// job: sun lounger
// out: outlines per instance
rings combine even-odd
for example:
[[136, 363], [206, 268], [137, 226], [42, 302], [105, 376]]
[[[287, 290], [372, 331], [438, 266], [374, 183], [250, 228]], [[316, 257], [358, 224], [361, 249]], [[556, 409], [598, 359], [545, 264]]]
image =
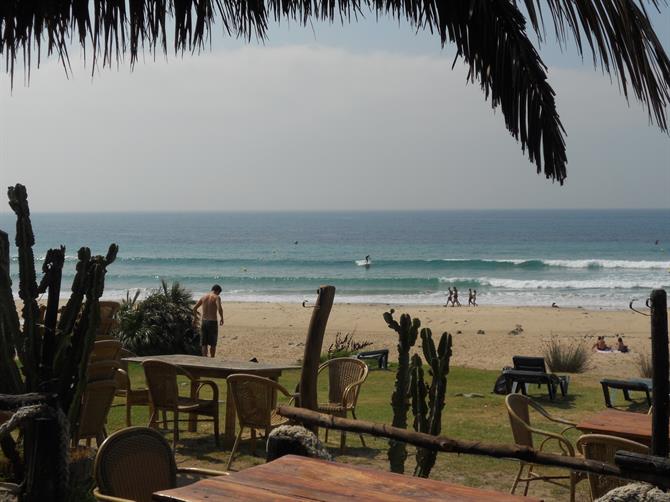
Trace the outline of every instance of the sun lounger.
[[629, 392], [634, 391], [639, 391], [645, 393], [648, 405], [651, 406], [651, 399], [650, 395], [652, 388], [652, 383], [651, 379], [642, 379], [619, 380], [613, 379], [603, 379], [600, 381], [603, 391], [605, 402], [607, 407], [611, 408], [612, 406], [610, 389], [619, 389], [623, 391], [624, 400], [631, 401]]
[[356, 355], [357, 359], [376, 359], [378, 364], [379, 369], [388, 369], [388, 361], [389, 349], [380, 349], [371, 351], [361, 352]]
[[554, 400], [557, 388], [560, 389], [562, 397], [566, 397], [568, 389], [569, 380], [569, 376], [560, 376], [547, 372], [544, 358], [540, 357], [513, 356], [514, 368], [503, 371], [503, 375], [509, 392], [520, 391], [526, 395], [526, 384], [547, 385], [550, 400]]

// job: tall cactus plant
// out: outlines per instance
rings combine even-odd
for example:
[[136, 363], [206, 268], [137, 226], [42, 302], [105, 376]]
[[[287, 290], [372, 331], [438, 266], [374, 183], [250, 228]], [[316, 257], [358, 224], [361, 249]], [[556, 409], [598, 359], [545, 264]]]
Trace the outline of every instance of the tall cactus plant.
[[[384, 319], [389, 327], [398, 333], [399, 338], [398, 349], [398, 367], [392, 400], [393, 414], [393, 426], [407, 429], [407, 417], [410, 406], [414, 417], [413, 426], [416, 431], [436, 435], [441, 432], [442, 411], [444, 407], [452, 342], [451, 334], [442, 333], [437, 349], [433, 341], [431, 330], [426, 328], [420, 330], [423, 354], [428, 365], [428, 372], [431, 377], [431, 383], [426, 385], [422, 359], [417, 353], [413, 355], [410, 362], [410, 350], [415, 344], [421, 323], [417, 318], [412, 319], [408, 314], [401, 315], [399, 323], [393, 318], [394, 310], [384, 313]], [[403, 473], [407, 452], [404, 443], [391, 440], [388, 455], [392, 471]], [[436, 459], [436, 453], [419, 448], [416, 455], [417, 464], [414, 472], [415, 476], [428, 477]]]
[[[63, 412], [70, 419], [70, 423], [76, 423], [87, 363], [99, 322], [99, 299], [103, 292], [106, 269], [115, 259], [119, 248], [114, 244], [110, 245], [107, 255], [91, 257], [89, 248], [80, 248], [78, 255], [77, 271], [72, 287], [72, 293], [57, 322], [61, 277], [65, 256], [65, 248], [50, 249], [46, 255], [42, 269], [43, 277], [38, 285], [33, 251], [34, 239], [26, 188], [18, 184], [8, 189], [9, 205], [17, 216], [16, 234], [19, 268], [19, 297], [22, 302], [23, 327], [21, 327], [13, 295], [10, 268], [8, 235], [0, 231], [0, 393], [13, 394], [36, 392], [55, 396], [55, 413]], [[57, 464], [64, 453], [58, 451], [58, 441], [45, 445], [49, 439], [45, 433], [34, 430], [27, 433], [25, 446], [25, 459], [28, 470], [23, 500], [56, 500], [64, 496], [58, 489], [67, 473], [53, 471], [49, 464]], [[16, 458], [11, 439], [6, 435], [0, 444], [9, 458]], [[47, 308], [42, 322], [37, 297], [44, 292], [48, 294]], [[31, 473], [49, 473], [55, 479], [31, 479]], [[22, 371], [20, 373], [14, 354], [18, 356]]]
[[[393, 411], [393, 417], [392, 426], [402, 428], [407, 428], [407, 416], [409, 409], [410, 363], [410, 350], [415, 344], [420, 326], [420, 319], [413, 319], [407, 314], [401, 314], [399, 323], [393, 318], [394, 310], [383, 313], [384, 319], [389, 327], [398, 333], [398, 368], [396, 374], [395, 385], [391, 400]], [[407, 455], [405, 442], [390, 440], [388, 455], [392, 472], [404, 473], [404, 466]]]

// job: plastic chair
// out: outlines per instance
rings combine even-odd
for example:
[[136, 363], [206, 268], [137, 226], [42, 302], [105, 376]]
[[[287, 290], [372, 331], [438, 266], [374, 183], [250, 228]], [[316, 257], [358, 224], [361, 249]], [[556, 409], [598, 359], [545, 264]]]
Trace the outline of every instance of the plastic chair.
[[[613, 436], [597, 434], [587, 434], [581, 436], [576, 443], [577, 448], [583, 455], [585, 459], [596, 460], [613, 465], [616, 451], [621, 450], [644, 454], [648, 454], [649, 448], [642, 444], [626, 439]], [[595, 500], [615, 488], [630, 483], [630, 480], [621, 479], [609, 476], [604, 476], [592, 473], [587, 473], [592, 500]]]
[[[213, 381], [196, 379], [184, 369], [172, 364], [157, 360], [147, 360], [142, 363], [149, 391], [151, 411], [150, 426], [156, 426], [158, 411], [172, 412], [173, 416], [173, 448], [176, 448], [176, 443], [179, 438], [179, 430], [178, 426], [180, 413], [187, 413], [194, 416], [201, 415], [212, 417], [209, 421], [213, 422], [216, 446], [219, 446], [219, 415], [218, 404], [219, 394], [217, 385]], [[185, 376], [189, 379], [194, 397], [186, 397], [180, 396], [177, 381], [177, 374]], [[211, 387], [212, 399], [200, 399], [199, 394], [203, 387]], [[164, 415], [162, 423], [168, 425]]]
[[[505, 401], [514, 439], [516, 445], [528, 447], [543, 451], [546, 445], [553, 444], [558, 447], [561, 455], [575, 457], [575, 449], [567, 438], [562, 435], [567, 431], [575, 428], [575, 423], [553, 416], [528, 397], [522, 394], [508, 394]], [[534, 481], [545, 481], [559, 486], [567, 487], [557, 480], [569, 480], [570, 501], [575, 502], [575, 487], [577, 482], [584, 477], [580, 474], [571, 470], [570, 475], [540, 475], [533, 471], [534, 465], [520, 460], [520, 466], [510, 491], [513, 495], [520, 482], [525, 483], [524, 496], [527, 496], [530, 483]], [[566, 426], [559, 434], [538, 429], [531, 426], [529, 409], [532, 408], [544, 418], [552, 422]], [[538, 436], [541, 441], [539, 447], [534, 446], [534, 436]], [[526, 467], [528, 468], [524, 478], [522, 473]]]
[[[128, 362], [120, 359], [120, 368], [116, 374], [117, 388], [115, 396], [125, 398], [126, 418], [126, 426], [131, 427], [131, 412], [132, 406], [150, 406], [150, 401], [149, 390], [146, 388], [133, 389], [128, 370]], [[135, 357], [135, 354], [123, 348], [120, 354], [121, 359], [128, 357]], [[165, 412], [163, 412], [163, 421], [166, 422]]]
[[[328, 402], [319, 402], [318, 407], [319, 412], [346, 418], [349, 411], [356, 420], [355, 409], [362, 385], [366, 380], [369, 370], [366, 362], [353, 358], [336, 358], [327, 361], [319, 367], [318, 374], [327, 369], [329, 378], [328, 393]], [[341, 452], [344, 452], [346, 440], [346, 433], [341, 430]], [[366, 446], [363, 436], [359, 434], [362, 444]], [[326, 443], [328, 439], [328, 429], [326, 429]]]
[[232, 462], [234, 454], [237, 450], [244, 428], [250, 428], [252, 436], [252, 453], [255, 453], [255, 430], [263, 430], [267, 438], [271, 430], [288, 422], [286, 418], [282, 417], [276, 413], [277, 391], [288, 397], [292, 397], [290, 393], [278, 383], [270, 379], [254, 375], [240, 374], [232, 374], [227, 379], [228, 387], [232, 396], [240, 426], [240, 430], [236, 437], [226, 468], [228, 470]]
[[80, 440], [85, 439], [87, 447], [91, 445], [91, 440], [95, 437], [97, 446], [100, 446], [106, 436], [105, 425], [107, 418], [114, 396], [116, 389], [116, 382], [112, 379], [100, 380], [87, 383], [81, 399], [81, 406], [77, 423], [73, 428], [72, 441], [73, 446], [77, 446]]
[[94, 475], [97, 486], [93, 492], [97, 500], [109, 502], [151, 502], [153, 492], [177, 487], [177, 473], [203, 476], [225, 475], [229, 473], [197, 468], [177, 468], [173, 453], [167, 440], [157, 431], [144, 427], [130, 427], [119, 431], [109, 436], [99, 448], [94, 465]]

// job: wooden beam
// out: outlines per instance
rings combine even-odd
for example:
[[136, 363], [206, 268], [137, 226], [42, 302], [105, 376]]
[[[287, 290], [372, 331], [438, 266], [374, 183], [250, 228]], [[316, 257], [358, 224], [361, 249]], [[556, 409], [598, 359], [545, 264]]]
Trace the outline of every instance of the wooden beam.
[[[317, 410], [317, 375], [320, 362], [320, 358], [323, 342], [323, 338], [330, 312], [333, 304], [335, 293], [335, 287], [331, 286], [321, 286], [318, 291], [318, 296], [312, 314], [305, 345], [303, 360], [303, 366], [300, 379], [300, 391], [299, 402], [301, 407], [313, 410]], [[314, 426], [314, 433], [317, 429]]]
[[669, 450], [668, 439], [669, 376], [668, 330], [667, 307], [667, 298], [665, 290], [659, 289], [652, 291], [650, 299], [651, 311], [652, 365], [653, 374], [652, 379], [652, 401], [653, 405], [651, 454], [660, 457], [668, 457]]
[[398, 428], [385, 424], [341, 418], [319, 413], [309, 410], [286, 406], [279, 406], [278, 414], [301, 423], [350, 432], [370, 434], [374, 436], [398, 440], [427, 449], [445, 452], [470, 454], [521, 460], [530, 463], [564, 468], [572, 470], [650, 482], [666, 488], [670, 487], [670, 479], [666, 476], [659, 476], [649, 473], [625, 470], [619, 467], [598, 461], [541, 452], [525, 446], [489, 444], [476, 441], [461, 440], [421, 433]]

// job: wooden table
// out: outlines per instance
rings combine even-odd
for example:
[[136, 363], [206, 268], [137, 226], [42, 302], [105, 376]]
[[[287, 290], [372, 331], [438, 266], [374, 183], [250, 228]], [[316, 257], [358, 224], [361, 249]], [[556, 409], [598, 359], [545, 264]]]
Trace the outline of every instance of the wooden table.
[[[183, 368], [197, 378], [217, 378], [226, 379], [230, 374], [243, 373], [266, 377], [276, 381], [281, 375], [283, 370], [300, 369], [300, 366], [281, 364], [271, 364], [247, 362], [219, 360], [207, 357], [176, 354], [168, 355], [133, 357], [124, 358], [123, 361], [141, 363], [147, 360], [157, 360], [167, 362]], [[225, 421], [223, 439], [225, 445], [231, 444], [235, 440], [236, 413], [233, 401], [230, 397], [229, 389], [227, 387]], [[189, 430], [195, 431], [195, 421], [193, 420], [189, 426]], [[195, 389], [192, 385], [191, 394], [195, 398]]]
[[287, 455], [275, 461], [246, 469], [229, 475], [205, 479], [188, 486], [154, 493], [153, 500], [165, 502], [210, 502], [215, 500], [238, 501], [287, 501], [291, 500], [318, 501], [377, 501], [381, 502], [434, 501], [468, 502], [481, 501], [509, 502], [516, 501], [533, 502], [539, 499], [516, 496], [494, 491], [478, 489], [450, 483], [396, 474], [364, 467], [336, 463], [302, 457]]
[[587, 417], [577, 424], [576, 428], [586, 433], [594, 433], [611, 435], [628, 439], [650, 446], [651, 442], [651, 416], [646, 414], [629, 412], [612, 409], [607, 409]]

